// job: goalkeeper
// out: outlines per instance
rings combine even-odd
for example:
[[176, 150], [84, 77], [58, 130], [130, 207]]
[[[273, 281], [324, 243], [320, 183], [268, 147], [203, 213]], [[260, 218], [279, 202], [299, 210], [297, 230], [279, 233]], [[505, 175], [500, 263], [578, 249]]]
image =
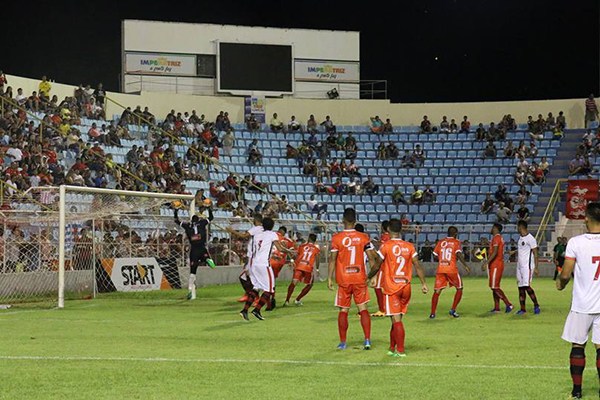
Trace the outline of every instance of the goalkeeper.
[[201, 218], [197, 215], [192, 216], [191, 222], [180, 222], [178, 215], [178, 209], [174, 210], [175, 223], [184, 229], [190, 244], [190, 272], [188, 286], [189, 291], [187, 299], [192, 300], [196, 299], [196, 284], [195, 286], [197, 268], [200, 264], [207, 265], [211, 268], [215, 268], [215, 263], [211, 258], [207, 248], [210, 221], [214, 220], [211, 208], [207, 208], [208, 212], [208, 218]]

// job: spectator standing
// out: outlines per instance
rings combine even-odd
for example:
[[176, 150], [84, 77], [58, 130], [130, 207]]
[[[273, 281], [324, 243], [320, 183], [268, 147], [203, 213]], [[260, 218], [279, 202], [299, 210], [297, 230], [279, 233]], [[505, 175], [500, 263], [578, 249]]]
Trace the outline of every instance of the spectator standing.
[[42, 77], [42, 81], [39, 84], [38, 88], [38, 92], [40, 97], [44, 97], [45, 99], [49, 99], [50, 97], [51, 88], [52, 88], [51, 82], [48, 81], [46, 76], [45, 75]]
[[235, 137], [232, 129], [229, 129], [224, 135], [222, 139], [223, 149], [223, 154], [227, 156], [231, 156], [232, 154], [232, 149], [234, 148], [235, 144]]
[[589, 129], [589, 123], [595, 121], [598, 117], [599, 114], [598, 107], [593, 94], [590, 94], [588, 98], [585, 101], [585, 127]]

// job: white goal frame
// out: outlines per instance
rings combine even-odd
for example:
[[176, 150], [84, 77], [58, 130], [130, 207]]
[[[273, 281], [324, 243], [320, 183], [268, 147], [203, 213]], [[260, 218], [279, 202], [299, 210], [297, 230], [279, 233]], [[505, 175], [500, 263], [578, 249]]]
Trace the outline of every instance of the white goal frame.
[[58, 308], [64, 308], [65, 304], [65, 270], [66, 248], [66, 201], [67, 193], [75, 193], [102, 194], [163, 199], [167, 201], [172, 200], [190, 200], [189, 214], [190, 218], [195, 212], [195, 195], [146, 192], [84, 187], [65, 185], [59, 187], [59, 237], [58, 284]]

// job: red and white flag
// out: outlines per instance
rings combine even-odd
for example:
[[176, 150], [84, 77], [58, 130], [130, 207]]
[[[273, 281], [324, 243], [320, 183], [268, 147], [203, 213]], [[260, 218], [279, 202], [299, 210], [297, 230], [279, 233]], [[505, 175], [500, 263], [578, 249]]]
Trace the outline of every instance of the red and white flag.
[[599, 180], [593, 179], [589, 179], [587, 180], [569, 180], [567, 192], [566, 213], [567, 218], [572, 219], [584, 219], [586, 208], [588, 203], [598, 201], [599, 195]]

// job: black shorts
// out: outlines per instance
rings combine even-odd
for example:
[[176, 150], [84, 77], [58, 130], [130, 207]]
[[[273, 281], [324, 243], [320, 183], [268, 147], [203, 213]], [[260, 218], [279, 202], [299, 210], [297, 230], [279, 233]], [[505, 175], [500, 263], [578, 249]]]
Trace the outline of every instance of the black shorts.
[[205, 246], [192, 246], [191, 250], [190, 251], [190, 262], [195, 263], [201, 263], [206, 264], [206, 260], [210, 258], [210, 254]]
[[565, 257], [557, 257], [557, 261], [558, 267], [563, 267], [565, 261]]

